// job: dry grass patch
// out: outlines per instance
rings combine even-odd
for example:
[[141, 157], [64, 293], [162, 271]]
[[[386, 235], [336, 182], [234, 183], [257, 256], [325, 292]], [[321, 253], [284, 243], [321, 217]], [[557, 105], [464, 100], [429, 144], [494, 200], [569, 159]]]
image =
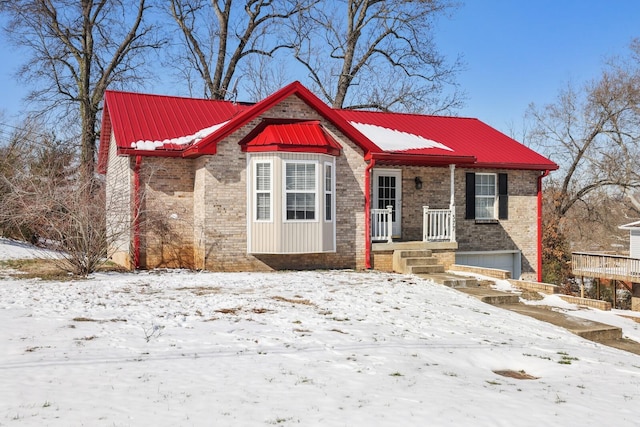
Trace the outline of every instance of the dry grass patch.
[[536, 377], [526, 373], [524, 370], [517, 371], [511, 370], [494, 370], [493, 372], [496, 374], [506, 377], [515, 379], [526, 380], [532, 380], [539, 379], [539, 377]]
[[309, 300], [310, 299], [302, 299], [301, 297], [297, 296], [299, 298], [288, 298], [280, 296], [274, 296], [271, 298], [277, 301], [285, 302], [293, 304], [307, 305], [308, 306], [317, 307], [317, 305]]
[[[43, 280], [58, 281], [64, 281], [78, 279], [78, 277], [73, 275], [66, 271], [60, 266], [63, 260], [45, 259], [15, 259], [0, 261], [0, 269], [9, 269], [4, 273], [10, 277], [20, 279], [31, 279], [38, 278]], [[101, 272], [123, 272], [128, 270], [111, 262], [106, 262], [95, 270]]]
[[193, 286], [195, 287], [183, 287], [177, 288], [177, 290], [184, 291], [189, 291], [198, 296], [208, 295], [221, 293], [222, 289], [219, 287]]
[[214, 310], [214, 312], [224, 314], [231, 314], [235, 315], [236, 314], [243, 309], [242, 308], [241, 306], [238, 307], [230, 308], [226, 308]]
[[85, 317], [76, 317], [72, 319], [72, 320], [76, 322], [95, 322], [99, 323], [114, 322], [128, 322], [126, 321], [128, 320], [119, 318], [107, 319], [96, 319]]

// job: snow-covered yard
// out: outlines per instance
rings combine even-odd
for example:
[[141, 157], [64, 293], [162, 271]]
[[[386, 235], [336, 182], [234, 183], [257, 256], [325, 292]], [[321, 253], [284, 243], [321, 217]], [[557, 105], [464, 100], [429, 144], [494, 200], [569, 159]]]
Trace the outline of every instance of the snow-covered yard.
[[[409, 276], [342, 271], [279, 273], [200, 273], [180, 271], [127, 274], [97, 274], [88, 280], [61, 282], [0, 278], [0, 425], [15, 426], [215, 426], [276, 425], [369, 426], [467, 426], [599, 425], [636, 426], [640, 421], [640, 356], [599, 345], [535, 320], [485, 304], [453, 290]], [[515, 379], [493, 373], [499, 370], [522, 371], [538, 379]], [[620, 318], [628, 331], [638, 330], [635, 322]]]

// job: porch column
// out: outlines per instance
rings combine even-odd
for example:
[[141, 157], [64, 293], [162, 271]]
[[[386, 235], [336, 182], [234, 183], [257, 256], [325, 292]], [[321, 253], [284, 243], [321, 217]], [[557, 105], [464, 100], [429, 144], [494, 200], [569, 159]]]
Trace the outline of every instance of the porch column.
[[455, 205], [455, 164], [450, 164], [450, 208], [453, 208]]
[[455, 164], [450, 164], [450, 216], [451, 214], [450, 225], [451, 230], [450, 233], [450, 242], [456, 242], [456, 222], [455, 199]]

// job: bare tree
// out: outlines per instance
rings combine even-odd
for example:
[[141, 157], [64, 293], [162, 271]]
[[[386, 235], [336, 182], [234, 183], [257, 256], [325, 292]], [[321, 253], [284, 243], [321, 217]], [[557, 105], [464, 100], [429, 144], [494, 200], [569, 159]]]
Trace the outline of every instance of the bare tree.
[[140, 80], [145, 58], [144, 53], [150, 49], [158, 48], [162, 44], [155, 35], [154, 26], [145, 24], [142, 20], [150, 7], [148, 0], [16, 0], [0, 4], [0, 11], [8, 14], [10, 20], [5, 30], [12, 42], [26, 50], [29, 55], [17, 76], [33, 86], [28, 99], [42, 104], [43, 110], [62, 107], [65, 115], [69, 115], [80, 120], [80, 151], [81, 175], [87, 180], [93, 177], [98, 117], [104, 92], [109, 85]]
[[567, 262], [572, 246], [585, 250], [612, 250], [611, 245], [620, 245], [619, 236], [615, 235], [620, 222], [629, 216], [634, 196], [640, 188], [640, 63], [637, 59], [640, 52], [640, 44], [636, 41], [632, 46], [632, 53], [629, 58], [614, 58], [606, 65], [600, 77], [580, 87], [569, 85], [560, 92], [555, 103], [539, 108], [530, 105], [528, 117], [532, 122], [528, 140], [538, 149], [559, 164], [560, 168], [545, 180], [544, 196], [545, 200], [543, 238], [544, 243], [543, 260], [544, 277], [566, 283], [571, 275]]
[[[307, 10], [316, 0], [170, 0], [170, 14], [180, 29], [183, 39], [181, 46], [185, 48], [179, 54], [180, 60], [174, 62], [186, 66], [182, 71], [190, 83], [194, 81], [191, 73], [196, 72], [197, 80], [204, 83], [204, 96], [213, 99], [227, 99], [233, 96], [239, 80], [238, 68], [243, 60], [255, 56], [270, 57], [278, 50], [289, 46], [280, 36], [283, 23], [300, 13]], [[256, 78], [260, 80], [261, 76], [248, 76], [249, 79]], [[234, 76], [236, 80], [231, 87]]]
[[447, 13], [455, 5], [447, 0], [411, 0], [403, 1], [381, 0], [340, 0], [335, 2], [321, 2], [307, 15], [300, 16], [296, 23], [295, 57], [304, 67], [317, 91], [335, 108], [364, 108], [384, 110], [427, 111], [432, 113], [452, 110], [460, 106], [463, 96], [455, 90], [445, 95], [445, 89], [456, 87], [454, 79], [461, 66], [459, 57], [450, 65], [436, 49], [433, 32], [435, 18]]
[[560, 92], [556, 102], [539, 109], [532, 105], [528, 113], [535, 123], [530, 136], [533, 143], [560, 165], [561, 169], [549, 178], [548, 186], [553, 188], [555, 200], [553, 214], [561, 218], [579, 201], [585, 202], [590, 194], [597, 191], [620, 191], [630, 195], [640, 184], [640, 65], [633, 68], [627, 63], [616, 62], [609, 65], [600, 78], [587, 84], [580, 91], [571, 86]]

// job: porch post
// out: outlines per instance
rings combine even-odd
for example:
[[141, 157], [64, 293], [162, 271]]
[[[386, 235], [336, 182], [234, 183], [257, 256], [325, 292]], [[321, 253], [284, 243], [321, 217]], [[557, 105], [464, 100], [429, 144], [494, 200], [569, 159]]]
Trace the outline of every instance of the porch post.
[[450, 208], [453, 208], [455, 205], [455, 164], [450, 164]]
[[450, 212], [451, 217], [450, 224], [451, 229], [450, 238], [450, 242], [456, 242], [456, 222], [455, 199], [455, 164], [450, 164]]
[[392, 238], [393, 230], [393, 220], [392, 222], [393, 214], [393, 206], [390, 205], [386, 207], [387, 211], [386, 215], [387, 221], [387, 243], [391, 243], [393, 242]]

